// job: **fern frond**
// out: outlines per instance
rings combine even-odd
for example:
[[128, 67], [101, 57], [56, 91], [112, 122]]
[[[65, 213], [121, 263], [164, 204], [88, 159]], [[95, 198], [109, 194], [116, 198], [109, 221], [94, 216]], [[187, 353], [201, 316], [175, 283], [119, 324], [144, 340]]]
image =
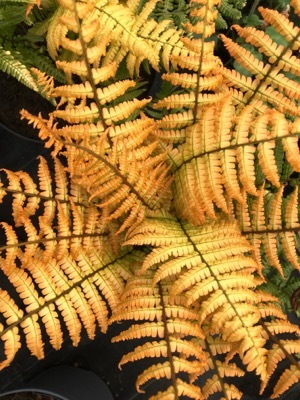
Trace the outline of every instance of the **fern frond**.
[[[297, 253], [297, 238], [299, 234], [298, 201], [298, 187], [288, 196], [283, 200], [283, 193], [284, 187], [280, 186], [277, 192], [272, 193], [262, 187], [258, 197], [250, 202], [247, 201], [244, 205], [236, 204], [236, 216], [243, 226], [243, 230], [256, 249], [262, 247], [266, 258], [265, 265], [270, 265], [277, 269], [280, 274], [283, 275], [283, 270], [281, 264], [280, 258], [287, 259], [294, 268], [299, 270], [299, 261]], [[262, 263], [260, 253], [253, 253], [254, 257], [260, 266], [260, 271], [264, 268]], [[249, 221], [244, 225], [243, 221]]]
[[[167, 74], [163, 74], [161, 78], [170, 82], [174, 85], [178, 85], [187, 88], [195, 89], [197, 85], [197, 76], [196, 74], [188, 75], [190, 74], [169, 73]], [[221, 75], [217, 76], [204, 77], [200, 79], [200, 91], [209, 90], [213, 90], [217, 88], [221, 81]]]
[[274, 392], [270, 398], [273, 399], [277, 398], [283, 393], [289, 389], [292, 385], [299, 382], [300, 377], [299, 368], [297, 368], [297, 366], [292, 365], [290, 368], [285, 370], [279, 379], [275, 386], [274, 391]]
[[[168, 290], [170, 301], [182, 295], [186, 296], [185, 304], [189, 306], [194, 305], [199, 308], [199, 317], [198, 321], [207, 338], [209, 334], [216, 338], [224, 340], [225, 347], [220, 345], [217, 352], [222, 351], [227, 353], [227, 363], [234, 354], [238, 354], [247, 371], [255, 371], [261, 378], [263, 391], [268, 374], [268, 348], [265, 329], [271, 337], [273, 331], [277, 334], [294, 332], [299, 329], [288, 323], [287, 319], [278, 306], [271, 304], [276, 298], [264, 292], [255, 291], [255, 287], [260, 281], [252, 275], [258, 270], [257, 264], [245, 254], [252, 248], [240, 234], [235, 224], [228, 221], [204, 224], [199, 228], [178, 221], [170, 215], [165, 214], [154, 216], [144, 221], [140, 226], [131, 232], [131, 237], [126, 243], [136, 245], [152, 245], [155, 249], [145, 258], [140, 274], [154, 268], [152, 287], [159, 285], [172, 285]], [[224, 390], [217, 374], [214, 389], [208, 389], [214, 381], [208, 381], [206, 390], [208, 394]], [[271, 315], [277, 318], [269, 323], [262, 321]], [[298, 340], [291, 340], [291, 346], [298, 346]], [[239, 390], [227, 386], [227, 390], [233, 390], [238, 396]], [[207, 350], [207, 344], [202, 343], [203, 351]], [[199, 375], [205, 372], [199, 367]], [[239, 273], [240, 267], [244, 277]], [[231, 372], [225, 368], [226, 374]], [[234, 373], [238, 374], [237, 369]]]
[[[258, 80], [262, 80], [268, 85], [269, 83], [273, 87], [280, 90], [282, 92], [284, 92], [287, 98], [292, 98], [299, 99], [299, 85], [292, 80], [288, 79], [282, 74], [278, 68], [272, 68], [271, 65], [265, 64], [254, 57], [251, 52], [243, 48], [230, 40], [230, 39], [223, 37], [223, 41], [227, 49], [230, 53], [236, 60], [240, 64], [246, 68], [255, 75]], [[263, 92], [266, 88], [266, 85], [264, 85], [260, 88], [262, 99], [264, 95]], [[246, 85], [240, 88], [244, 91], [246, 91]], [[271, 102], [272, 102], [272, 99], [267, 99]], [[227, 73], [227, 80], [228, 78], [228, 70]], [[252, 81], [248, 79], [247, 81]], [[249, 87], [247, 89], [249, 92]], [[288, 101], [285, 102], [288, 104]]]
[[112, 107], [108, 108], [104, 108], [103, 111], [104, 118], [107, 125], [111, 125], [115, 122], [121, 121], [128, 117], [135, 111], [143, 107], [151, 101], [150, 99], [142, 99], [144, 100], [132, 99], [134, 100], [124, 102]]
[[[235, 111], [231, 99], [227, 97], [219, 106], [209, 106], [199, 114], [200, 120], [197, 124], [189, 126], [186, 130], [186, 142], [172, 151], [172, 159], [175, 176], [174, 193], [175, 193], [174, 204], [179, 215], [196, 224], [203, 223], [206, 214], [215, 219], [215, 208], [217, 207], [227, 213], [226, 193], [239, 202], [244, 202], [242, 194], [243, 190], [256, 196], [258, 188], [255, 179], [255, 164], [259, 165], [263, 174], [275, 187], [279, 187], [280, 179], [275, 152], [277, 143], [282, 142], [287, 162], [291, 162], [295, 171], [299, 171], [299, 155], [297, 141], [297, 122], [291, 124], [281, 113], [271, 110], [267, 112], [262, 116], [256, 116], [254, 105], [246, 106], [236, 119]], [[295, 136], [291, 136], [290, 132], [295, 132]], [[293, 146], [293, 151], [289, 146]]]
[[[127, 230], [129, 226], [133, 226], [144, 218], [147, 210], [159, 208], [169, 203], [170, 195], [170, 179], [167, 175], [168, 167], [161, 162], [166, 158], [164, 153], [156, 154], [158, 143], [153, 141], [150, 145], [144, 143], [151, 132], [143, 123], [145, 131], [143, 142], [134, 139], [140, 131], [131, 131], [132, 141], [127, 137], [123, 137], [124, 143], [118, 136], [119, 129], [124, 129], [125, 125], [110, 131], [115, 138], [111, 150], [107, 134], [103, 134], [99, 141], [87, 145], [88, 138], [84, 140], [83, 145], [72, 145], [68, 138], [64, 143], [69, 150], [66, 154], [68, 162], [68, 169], [75, 183], [85, 188], [89, 194], [89, 201], [97, 202], [97, 207], [101, 208], [106, 216], [105, 221], [122, 220], [120, 231]], [[41, 118], [31, 117], [39, 124], [43, 137], [48, 139], [52, 137], [57, 140], [60, 131], [46, 126]], [[88, 152], [90, 159], [82, 164], [82, 158]], [[138, 129], [142, 124], [132, 124], [132, 128]], [[135, 99], [134, 105], [142, 102]], [[78, 116], [74, 114], [77, 121]]]
[[163, 2], [158, 2], [154, 10], [151, 14], [156, 21], [171, 20], [177, 28], [182, 28], [182, 24], [188, 21], [188, 3], [182, 0], [167, 0]]
[[[171, 385], [166, 392], [160, 392], [153, 396], [153, 400], [160, 399], [167, 393], [184, 393], [190, 398], [195, 398], [195, 393], [202, 398], [200, 389], [190, 382], [179, 379], [179, 375], [182, 370], [190, 375], [195, 374], [204, 363], [206, 358], [201, 347], [195, 342], [191, 341], [190, 337], [204, 337], [193, 317], [198, 314], [191, 309], [185, 311], [184, 296], [179, 296], [170, 302], [168, 291], [169, 284], [151, 287], [153, 271], [149, 270], [146, 274], [135, 276], [129, 280], [123, 294], [122, 301], [116, 310], [110, 321], [118, 321], [131, 315], [135, 315], [135, 320], [146, 320], [146, 322], [133, 326], [113, 339], [115, 341], [149, 337], [156, 339], [136, 347], [133, 351], [123, 356], [118, 366], [140, 359], [151, 358], [158, 358], [159, 363], [153, 365], [140, 374], [136, 382], [137, 392], [143, 392], [141, 386], [152, 379], [171, 379]], [[161, 363], [164, 359], [168, 360]]]
[[[2, 202], [7, 197], [12, 196], [12, 215], [14, 219], [14, 226], [2, 223], [2, 227], [8, 244], [0, 247], [1, 251], [7, 255], [1, 259], [1, 268], [7, 272], [14, 269], [20, 258], [26, 263], [34, 254], [37, 249], [43, 249], [43, 258], [45, 262], [49, 259], [54, 258], [59, 259], [69, 252], [76, 258], [78, 251], [78, 239], [87, 253], [101, 243], [101, 233], [103, 233], [103, 225], [101, 225], [101, 215], [95, 207], [88, 204], [88, 194], [82, 189], [72, 184], [70, 188], [72, 194], [66, 189], [67, 177], [64, 168], [58, 160], [55, 161], [55, 185], [52, 180], [48, 166], [44, 159], [40, 159], [38, 174], [39, 178], [38, 185], [25, 173], [14, 173], [6, 170], [2, 177], [1, 191]], [[25, 243], [17, 243], [14, 227], [22, 228], [26, 238]], [[39, 215], [38, 225], [33, 220], [35, 214]], [[52, 226], [55, 219], [57, 220], [57, 228]], [[4, 183], [7, 178], [7, 184]]]
[[276, 10], [266, 9], [268, 8], [259, 7], [258, 9], [261, 14], [266, 22], [271, 25], [275, 28], [277, 32], [285, 38], [287, 42], [292, 44], [292, 49], [295, 50], [299, 49], [300, 45], [300, 41], [299, 39], [300, 33], [300, 29], [296, 26], [286, 17], [282, 14]]
[[[56, 63], [57, 67], [63, 70], [67, 74], [74, 74], [83, 78], [87, 78], [88, 74], [88, 70], [86, 65], [84, 61], [63, 61], [57, 60]], [[98, 68], [92, 68], [91, 70], [93, 81], [97, 84], [101, 82], [105, 81], [114, 76], [115, 76], [117, 69], [117, 63], [112, 63], [104, 67]]]
[[[57, 0], [55, 6], [38, 27], [28, 32], [28, 41], [36, 32], [46, 38], [48, 52], [66, 79], [59, 87], [44, 72], [32, 71], [38, 90], [59, 104], [48, 118], [22, 111], [22, 117], [39, 130], [40, 137], [52, 151], [54, 169], [41, 157], [36, 182], [24, 172], [1, 171], [0, 202], [11, 205], [11, 220], [0, 223], [0, 267], [4, 286], [12, 291], [0, 290], [0, 339], [3, 350], [0, 369], [11, 364], [22, 345], [41, 360], [48, 345], [60, 350], [66, 335], [76, 347], [83, 333], [91, 339], [115, 322], [131, 321], [112, 341], [134, 340], [135, 347], [119, 361], [119, 368], [130, 362], [146, 364], [135, 384], [140, 393], [153, 378], [163, 383], [149, 400], [189, 398], [198, 400], [220, 395], [227, 399], [242, 399], [239, 380], [247, 373], [254, 372], [261, 381], [260, 394], [268, 390], [283, 364], [287, 364], [272, 396], [279, 396], [299, 379], [299, 366], [293, 355], [299, 353], [299, 327], [289, 322], [285, 311], [297, 308], [299, 285], [294, 278], [293, 269], [299, 270], [299, 206], [298, 193], [300, 165], [299, 148], [299, 61], [294, 53], [299, 46], [299, 30], [284, 16], [271, 10], [260, 9], [264, 19], [286, 45], [277, 45], [266, 31], [234, 25], [236, 32], [257, 50], [248, 51], [239, 38], [239, 46], [227, 37], [221, 36], [235, 62], [248, 71], [247, 75], [224, 67], [220, 58], [214, 54], [216, 41], [213, 36], [216, 30], [219, 9], [229, 19], [238, 18], [243, 0], [193, 0], [188, 4], [178, 1]], [[159, 92], [147, 87], [154, 99], [144, 97], [143, 90], [157, 71], [164, 81]], [[23, 8], [30, 14], [38, 0], [24, 0]]]
[[299, 4], [297, 0], [291, 0], [291, 5], [294, 9], [295, 13], [299, 15], [300, 11], [299, 6]]
[[219, 101], [224, 97], [223, 94], [199, 94], [196, 98], [195, 93], [191, 92], [186, 94], [181, 95], [179, 94], [175, 94], [158, 101], [154, 106], [155, 109], [164, 107], [168, 110], [173, 108], [174, 109], [179, 109], [183, 107], [191, 108], [195, 107], [195, 104], [199, 105], [199, 107], [213, 104]]
[[[84, 99], [89, 98], [93, 98], [94, 96], [93, 88], [91, 86], [88, 81], [83, 84], [79, 84], [63, 86], [58, 87], [54, 89], [52, 95], [56, 97], [60, 97], [68, 99], [71, 98], [79, 98]], [[115, 99], [120, 96], [126, 92], [128, 88], [135, 86], [135, 82], [130, 80], [123, 80], [125, 81], [120, 81], [113, 84], [109, 85], [102, 89], [98, 88], [96, 93], [100, 103], [102, 105]]]
[[206, 349], [206, 353], [208, 357], [206, 368], [202, 372], [203, 375], [209, 373], [202, 390], [205, 397], [206, 398], [214, 394], [219, 392], [230, 398], [240, 399], [242, 397], [242, 393], [234, 384], [227, 384], [223, 379], [227, 377], [240, 377], [244, 376], [244, 371], [237, 366], [235, 363], [223, 362], [219, 359], [215, 359], [216, 355], [221, 355], [231, 349], [231, 346], [218, 338], [214, 338], [210, 335], [206, 335], [206, 341], [201, 340], [200, 342], [204, 349]]
[[220, 0], [214, 0], [209, 3], [205, 0], [196, 0], [192, 2], [192, 9], [190, 13], [191, 17], [194, 17], [196, 21], [195, 24], [189, 22], [183, 25], [190, 32], [200, 35], [205, 38], [212, 36], [215, 31], [215, 22], [217, 18], [218, 13], [217, 6], [219, 6], [221, 2]]
[[282, 70], [286, 72], [290, 72], [298, 76], [300, 75], [299, 64], [297, 57], [293, 55], [292, 50], [288, 49], [284, 49], [283, 45], [279, 45], [272, 40], [270, 36], [261, 31], [251, 27], [241, 27], [237, 25], [233, 25], [234, 29], [238, 32], [239, 36], [244, 38], [247, 43], [249, 43], [258, 48], [259, 52], [265, 54], [268, 58], [268, 62], [271, 64], [276, 63]]
[[[22, 269], [15, 267], [8, 275], [9, 283], [17, 292], [25, 314], [7, 293], [3, 291], [1, 298], [1, 313], [5, 319], [5, 325], [1, 326], [0, 338], [4, 343], [6, 359], [1, 362], [2, 369], [12, 361], [20, 347], [19, 329], [24, 332], [27, 346], [31, 353], [38, 358], [44, 358], [43, 348], [44, 344], [48, 340], [52, 347], [57, 350], [62, 346], [63, 335], [62, 324], [65, 324], [74, 346], [78, 346], [83, 326], [90, 338], [94, 337], [97, 325], [105, 333], [109, 314], [119, 301], [119, 297], [123, 290], [124, 284], [124, 277], [130, 277], [129, 266], [136, 258], [130, 258], [130, 252], [125, 253], [119, 260], [96, 250], [88, 254], [81, 248], [76, 259], [67, 254], [58, 261], [54, 258], [43, 261], [42, 250], [37, 251], [30, 259], [19, 256], [22, 265]], [[41, 333], [42, 323], [48, 336], [47, 340]], [[2, 259], [0, 264], [2, 269]]]
[[30, 72], [26, 66], [22, 61], [23, 61], [18, 51], [12, 49], [8, 50], [7, 46], [3, 47], [0, 43], [0, 52], [1, 58], [0, 67], [1, 71], [5, 72], [9, 74], [17, 79], [23, 84], [33, 90], [38, 92], [38, 88], [35, 81], [30, 73]]
[[[69, 39], [66, 34], [70, 28], [75, 34], [78, 30], [76, 18], [76, 13], [82, 12], [81, 37], [88, 45], [88, 51], [96, 50], [102, 48], [93, 58], [89, 54], [89, 62], [99, 62], [102, 57], [101, 63], [103, 67], [109, 63], [115, 62], [119, 65], [126, 56], [127, 66], [131, 76], [139, 72], [140, 65], [143, 60], [147, 60], [154, 69], [158, 69], [158, 64], [161, 58], [165, 68], [169, 68], [171, 53], [177, 54], [184, 51], [183, 44], [180, 40], [180, 31], [173, 28], [169, 21], [156, 22], [148, 16], [155, 6], [157, 1], [146, 2], [142, 9], [137, 13], [125, 4], [117, 4], [113, 1], [99, 2], [78, 12], [74, 7], [66, 7], [63, 1], [53, 17], [49, 26], [47, 38], [49, 53], [55, 60], [58, 56], [58, 50], [60, 45], [81, 57], [80, 39]], [[122, 35], [122, 42], [118, 39]]]
[[15, 28], [19, 23], [26, 21], [25, 12], [26, 8], [25, 4], [16, 4], [12, 5], [4, 4], [0, 4], [0, 28], [1, 36], [7, 34], [5, 35], [10, 37], [14, 34]]
[[222, 0], [218, 8], [219, 13], [218, 18], [216, 22], [216, 25], [217, 29], [227, 29], [228, 27], [226, 20], [237, 20], [241, 19], [242, 15], [241, 10], [245, 5], [246, 3], [242, 1], [234, 1], [234, 2], [226, 0]]
[[299, 29], [292, 24], [286, 17], [274, 10], [270, 10], [260, 7], [259, 9], [266, 22], [271, 24], [276, 31], [287, 39], [287, 46], [278, 45], [274, 43], [268, 35], [253, 28], [242, 28], [234, 26], [239, 34], [249, 43], [258, 48], [259, 52], [265, 53], [269, 60], [270, 64], [266, 63], [265, 60], [261, 61], [254, 57], [251, 52], [238, 45], [224, 35], [220, 35], [227, 49], [237, 62], [250, 71], [255, 76], [253, 81], [251, 77], [247, 79], [236, 71], [223, 68], [221, 72], [227, 85], [235, 87], [242, 91], [247, 93], [248, 98], [247, 103], [260, 99], [268, 106], [270, 104], [274, 107], [272, 108], [292, 116], [299, 116], [299, 108], [297, 100], [298, 96], [297, 92], [299, 88], [294, 79], [286, 75], [285, 71], [289, 71], [297, 75], [299, 74], [299, 60], [294, 57], [291, 50], [298, 47], [298, 37], [300, 33]]

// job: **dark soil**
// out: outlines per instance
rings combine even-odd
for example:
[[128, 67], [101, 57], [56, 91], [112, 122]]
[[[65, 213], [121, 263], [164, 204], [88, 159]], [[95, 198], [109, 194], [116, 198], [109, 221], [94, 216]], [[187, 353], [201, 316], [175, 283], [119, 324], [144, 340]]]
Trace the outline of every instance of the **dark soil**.
[[36, 139], [38, 138], [37, 130], [28, 124], [26, 120], [21, 120], [19, 112], [23, 108], [35, 115], [39, 115], [40, 111], [45, 118], [49, 112], [53, 111], [54, 107], [50, 102], [45, 99], [39, 94], [28, 88], [20, 83], [14, 78], [0, 71], [0, 123], [1, 123], [13, 131], [23, 136]]

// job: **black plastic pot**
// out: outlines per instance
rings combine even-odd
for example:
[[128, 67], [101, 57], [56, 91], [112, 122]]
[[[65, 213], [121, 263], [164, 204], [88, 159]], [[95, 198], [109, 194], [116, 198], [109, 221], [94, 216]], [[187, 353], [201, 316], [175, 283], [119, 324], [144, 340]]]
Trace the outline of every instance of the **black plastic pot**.
[[27, 138], [14, 131], [11, 130], [1, 123], [0, 124], [0, 167], [10, 169], [14, 171], [21, 170], [25, 170], [29, 172], [33, 165], [36, 164], [36, 158], [40, 155], [49, 155], [49, 149], [46, 149], [43, 142], [37, 139]]
[[22, 388], [4, 393], [0, 395], [0, 399], [5, 399], [5, 396], [26, 393], [37, 393], [51, 396], [58, 400], [113, 400], [112, 395], [106, 385], [95, 373], [78, 368], [66, 366], [60, 366], [46, 370], [35, 378]]

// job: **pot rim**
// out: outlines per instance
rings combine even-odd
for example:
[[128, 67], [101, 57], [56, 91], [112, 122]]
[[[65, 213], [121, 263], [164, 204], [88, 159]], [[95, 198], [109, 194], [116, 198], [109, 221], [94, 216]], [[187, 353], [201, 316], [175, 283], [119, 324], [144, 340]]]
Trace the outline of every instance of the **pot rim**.
[[66, 365], [60, 365], [44, 370], [30, 381], [15, 389], [8, 390], [0, 394], [0, 400], [5, 396], [24, 392], [30, 392], [40, 394], [48, 395], [53, 397], [57, 400], [92, 400], [96, 399], [103, 400], [113, 400], [113, 396], [105, 382], [93, 371]]

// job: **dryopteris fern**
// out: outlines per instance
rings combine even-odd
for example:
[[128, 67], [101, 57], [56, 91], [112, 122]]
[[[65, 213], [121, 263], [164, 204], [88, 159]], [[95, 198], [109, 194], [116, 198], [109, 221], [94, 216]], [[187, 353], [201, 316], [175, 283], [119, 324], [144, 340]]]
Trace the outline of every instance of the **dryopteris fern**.
[[44, 42], [45, 40], [44, 36], [47, 30], [47, 26], [56, 6], [55, 0], [7, 0], [0, 3], [0, 70], [14, 77], [26, 86], [35, 91], [42, 92], [31, 69], [33, 67], [38, 68], [42, 71], [50, 75], [59, 82], [65, 82], [65, 75], [55, 67], [50, 57], [43, 49], [45, 46]]
[[[59, 69], [65, 73], [68, 84], [56, 86], [52, 78], [35, 69], [39, 86], [59, 105], [47, 120], [22, 110], [22, 116], [39, 129], [40, 136], [52, 150], [55, 171], [52, 175], [45, 160], [41, 158], [36, 183], [24, 172], [2, 171], [0, 195], [4, 205], [11, 201], [13, 222], [1, 222], [1, 233], [6, 239], [1, 248], [0, 267], [7, 286], [13, 287], [15, 298], [3, 289], [0, 298], [0, 335], [3, 345], [2, 369], [10, 364], [23, 343], [20, 332], [24, 334], [27, 348], [38, 358], [44, 357], [43, 345], [50, 344], [55, 350], [62, 346], [65, 328], [74, 345], [78, 345], [83, 327], [92, 340], [98, 325], [103, 333], [115, 321], [131, 320], [133, 324], [113, 341], [134, 340], [139, 344], [121, 359], [120, 365], [147, 358], [152, 362], [137, 378], [137, 391], [152, 378], [163, 382], [151, 400], [189, 398], [200, 400], [219, 392], [226, 399], [241, 399], [243, 394], [239, 382], [247, 372], [255, 372], [261, 382], [260, 393], [272, 389], [271, 398], [277, 398], [300, 379], [300, 367], [294, 355], [300, 352], [299, 328], [287, 319], [284, 301], [272, 287], [272, 274], [291, 279], [292, 270], [298, 270], [299, 212], [298, 194], [300, 163], [298, 144], [299, 130], [299, 105], [297, 79], [300, 63], [294, 52], [298, 49], [300, 32], [286, 17], [273, 10], [260, 9], [265, 21], [287, 40], [286, 47], [276, 45], [267, 34], [257, 29], [234, 26], [236, 31], [263, 54], [262, 62], [225, 36], [220, 36], [232, 56], [254, 76], [248, 77], [224, 67], [221, 58], [214, 54], [214, 35], [221, 1], [193, 0], [182, 22], [157, 17], [161, 9], [156, 0], [119, 2], [115, 0], [59, 0], [46, 32], [48, 51]], [[133, 97], [144, 62], [161, 73], [172, 93], [162, 98]], [[270, 378], [280, 373], [282, 359], [287, 364], [274, 388], [269, 387]], [[226, 378], [236, 377], [235, 384]]]
[[246, 4], [246, 1], [242, 0], [222, 0], [221, 3], [218, 8], [219, 13], [216, 21], [216, 25], [217, 29], [227, 29], [229, 24], [225, 21], [227, 20], [232, 21], [236, 21], [240, 20], [242, 16], [242, 12], [241, 11]]

